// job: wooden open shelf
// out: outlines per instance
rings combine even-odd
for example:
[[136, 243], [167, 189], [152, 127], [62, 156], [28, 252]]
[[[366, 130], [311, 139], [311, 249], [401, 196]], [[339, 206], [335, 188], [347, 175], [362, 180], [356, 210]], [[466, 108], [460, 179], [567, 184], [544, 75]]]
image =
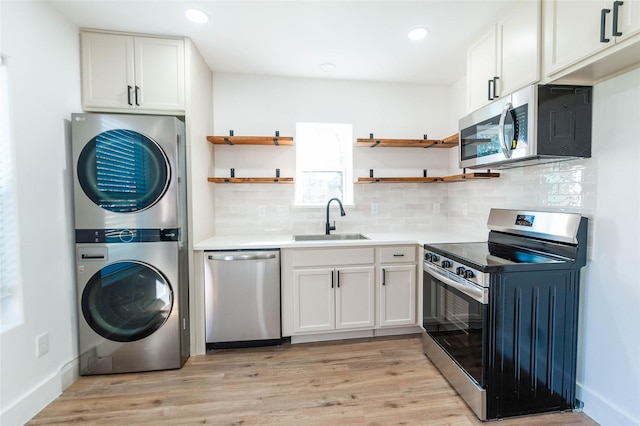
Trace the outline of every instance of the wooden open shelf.
[[374, 178], [366, 177], [358, 177], [355, 183], [420, 183], [443, 182], [459, 182], [477, 179], [481, 179], [500, 178], [500, 173], [484, 172], [475, 172], [442, 177], [372, 177]]
[[440, 140], [436, 139], [397, 139], [371, 138], [357, 138], [355, 146], [360, 147], [397, 147], [420, 148], [451, 148], [458, 145], [459, 136], [456, 134]]
[[436, 182], [442, 180], [442, 178], [434, 177], [375, 177], [371, 178], [367, 177], [358, 177], [356, 183], [425, 183]]
[[435, 146], [438, 142], [438, 140], [422, 139], [402, 139], [362, 138], [358, 138], [356, 142], [355, 146], [360, 147], [404, 147], [427, 148]]
[[218, 183], [294, 183], [294, 177], [255, 177], [251, 178], [249, 177], [243, 178], [231, 177], [221, 178], [209, 177], [208, 180], [209, 182]]
[[459, 144], [459, 133], [458, 135], [457, 133], [442, 140], [441, 140], [438, 147], [444, 147], [448, 148], [457, 147]]
[[264, 145], [287, 146], [294, 146], [293, 137], [279, 136], [207, 136], [207, 140], [213, 144], [226, 145]]
[[448, 176], [443, 178], [443, 181], [448, 182], [458, 182], [467, 180], [480, 179], [485, 179], [496, 178], [500, 177], [500, 173], [486, 172], [474, 172], [472, 173], [468, 173], [457, 175]]

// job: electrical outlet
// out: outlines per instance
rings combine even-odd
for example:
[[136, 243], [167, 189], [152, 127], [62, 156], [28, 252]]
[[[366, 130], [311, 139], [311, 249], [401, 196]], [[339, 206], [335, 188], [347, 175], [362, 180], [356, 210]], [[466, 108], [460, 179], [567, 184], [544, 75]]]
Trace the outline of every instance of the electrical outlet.
[[258, 216], [261, 217], [265, 217], [266, 215], [266, 206], [264, 205], [258, 205]]
[[435, 214], [439, 214], [440, 212], [440, 203], [433, 203], [433, 213]]
[[372, 203], [371, 206], [371, 213], [374, 214], [378, 214], [379, 210], [379, 204], [377, 203]]
[[49, 352], [49, 336], [48, 332], [46, 332], [36, 337], [36, 357], [38, 358], [44, 355]]

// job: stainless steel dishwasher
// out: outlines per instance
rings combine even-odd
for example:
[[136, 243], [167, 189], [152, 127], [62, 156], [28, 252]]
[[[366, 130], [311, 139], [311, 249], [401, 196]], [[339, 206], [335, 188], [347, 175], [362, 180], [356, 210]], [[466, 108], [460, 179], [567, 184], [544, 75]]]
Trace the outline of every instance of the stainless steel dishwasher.
[[281, 340], [280, 301], [280, 250], [242, 250], [238, 251], [205, 251], [205, 313], [206, 324], [205, 329], [207, 349], [280, 344]]

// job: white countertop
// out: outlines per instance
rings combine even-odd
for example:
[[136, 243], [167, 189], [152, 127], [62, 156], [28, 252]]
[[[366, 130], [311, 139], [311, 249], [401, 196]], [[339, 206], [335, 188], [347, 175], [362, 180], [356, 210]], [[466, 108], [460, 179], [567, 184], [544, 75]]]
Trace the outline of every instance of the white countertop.
[[434, 232], [411, 232], [365, 233], [363, 234], [370, 239], [354, 240], [330, 240], [308, 241], [294, 241], [292, 234], [243, 236], [213, 236], [194, 245], [194, 250], [225, 250], [271, 248], [292, 248], [360, 246], [373, 245], [388, 245], [442, 243], [465, 242], [482, 241], [475, 238], [447, 231], [436, 231]]

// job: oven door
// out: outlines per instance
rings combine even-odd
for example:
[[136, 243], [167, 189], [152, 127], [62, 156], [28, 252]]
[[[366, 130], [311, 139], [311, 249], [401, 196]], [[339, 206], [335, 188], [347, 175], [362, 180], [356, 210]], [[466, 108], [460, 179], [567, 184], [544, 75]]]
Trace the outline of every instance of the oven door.
[[481, 420], [486, 419], [487, 330], [488, 324], [487, 312], [488, 304], [488, 289], [466, 283], [454, 276], [446, 276], [434, 266], [425, 261], [423, 283], [423, 321], [424, 335], [423, 342], [424, 352], [472, 409]]

